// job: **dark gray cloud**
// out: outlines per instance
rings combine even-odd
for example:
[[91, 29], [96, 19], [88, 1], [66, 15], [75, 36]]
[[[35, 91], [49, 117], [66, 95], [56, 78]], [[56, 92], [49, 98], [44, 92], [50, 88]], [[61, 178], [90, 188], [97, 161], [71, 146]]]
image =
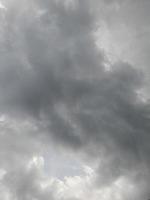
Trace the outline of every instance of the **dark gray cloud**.
[[[1, 166], [8, 172], [4, 177], [4, 184], [10, 191], [11, 199], [20, 199], [24, 200], [33, 199], [46, 200], [50, 198], [63, 199], [70, 199], [73, 197], [54, 197], [58, 189], [47, 190], [42, 190], [38, 182], [42, 181], [41, 175], [37, 174], [34, 170], [22, 167], [24, 165], [26, 166], [32, 156], [40, 153], [41, 149], [43, 150], [45, 145], [53, 143], [60, 145], [68, 150], [75, 150], [77, 156], [84, 154], [89, 162], [97, 162], [95, 172], [96, 178], [91, 187], [100, 188], [111, 187], [117, 180], [125, 177], [130, 181], [134, 188], [127, 196], [120, 197], [123, 199], [130, 199], [136, 197], [137, 199], [146, 198], [150, 195], [148, 186], [150, 181], [149, 172], [150, 161], [149, 156], [150, 150], [149, 143], [150, 139], [149, 132], [150, 128], [149, 121], [149, 102], [138, 98], [137, 91], [145, 86], [145, 76], [143, 68], [133, 66], [127, 62], [121, 61], [111, 64], [110, 71], [106, 71], [107, 57], [103, 51], [97, 48], [94, 34], [98, 21], [98, 15], [95, 8], [102, 5], [107, 15], [101, 14], [102, 20], [106, 19], [106, 23], [120, 23], [112, 13], [114, 9], [112, 5], [123, 6], [124, 13], [129, 6], [133, 4], [131, 0], [123, 4], [121, 1], [98, 2], [84, 1], [79, 1], [73, 2], [68, 5], [58, 1], [39, 1], [23, 2], [20, 4], [17, 0], [13, 3], [6, 1], [7, 10], [3, 15], [1, 38], [2, 38], [0, 58], [0, 107], [1, 115], [6, 115], [9, 119], [13, 118], [15, 122], [20, 123], [22, 128], [15, 129], [16, 125], [10, 128], [7, 124], [3, 125], [4, 132], [1, 136], [1, 144], [2, 153], [0, 157], [1, 161]], [[30, 127], [22, 124], [24, 120], [30, 121]], [[138, 18], [143, 19], [137, 10]], [[11, 170], [9, 159], [13, 164]], [[142, 3], [144, 11], [147, 8]], [[111, 20], [105, 15], [112, 16]], [[77, 196], [72, 198], [79, 199]], [[93, 196], [94, 200], [98, 198]], [[131, 16], [134, 14], [129, 12]], [[139, 23], [137, 19], [137, 27]]]

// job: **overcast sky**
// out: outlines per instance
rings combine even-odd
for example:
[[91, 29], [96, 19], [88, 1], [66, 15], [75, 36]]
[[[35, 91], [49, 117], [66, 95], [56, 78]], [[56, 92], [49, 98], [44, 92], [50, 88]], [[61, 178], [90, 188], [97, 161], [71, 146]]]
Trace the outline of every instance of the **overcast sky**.
[[0, 200], [113, 200], [148, 200], [150, 196], [150, 66], [150, 0], [0, 0], [0, 7]]

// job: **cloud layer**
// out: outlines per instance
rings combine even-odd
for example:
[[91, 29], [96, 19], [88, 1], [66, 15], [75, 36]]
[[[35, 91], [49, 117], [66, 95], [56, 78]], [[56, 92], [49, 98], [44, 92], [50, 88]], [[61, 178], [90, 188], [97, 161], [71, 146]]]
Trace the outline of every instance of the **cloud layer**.
[[[128, 200], [134, 198], [139, 199], [149, 199], [150, 170], [149, 147], [150, 138], [149, 134], [150, 128], [149, 118], [150, 114], [149, 105], [149, 71], [148, 66], [149, 60], [142, 56], [148, 53], [149, 46], [145, 44], [146, 38], [139, 41], [133, 39], [133, 35], [145, 34], [150, 29], [147, 20], [149, 4], [146, 0], [141, 2], [132, 0], [120, 1], [62, 1], [49, 0], [43, 1], [33, 1], [6, 0], [0, 11], [1, 22], [0, 27], [0, 43], [1, 47], [0, 58], [0, 125], [1, 129], [0, 138], [0, 182], [0, 188], [4, 200], [46, 200], [50, 199], [59, 200], [83, 200], [89, 197], [93, 200], [101, 199], [105, 200], [114, 199]], [[54, 151], [58, 152], [58, 159], [64, 154], [70, 154], [82, 163], [84, 170], [75, 176], [68, 175], [62, 180], [57, 177], [49, 176], [48, 171], [48, 156], [53, 157]], [[132, 49], [134, 56], [128, 56], [129, 47], [124, 44], [135, 45], [135, 49]], [[110, 53], [120, 57], [113, 62], [110, 58]], [[106, 30], [109, 35], [104, 35], [104, 26]], [[108, 38], [110, 44], [106, 46]], [[140, 50], [141, 45], [144, 51]], [[140, 58], [144, 60], [139, 62]], [[53, 148], [52, 152], [49, 147]]]

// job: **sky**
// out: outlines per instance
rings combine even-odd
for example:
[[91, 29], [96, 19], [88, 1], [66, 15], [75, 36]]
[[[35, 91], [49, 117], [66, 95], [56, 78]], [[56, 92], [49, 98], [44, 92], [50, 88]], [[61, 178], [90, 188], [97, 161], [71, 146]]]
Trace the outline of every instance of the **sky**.
[[149, 23], [150, 1], [146, 0], [0, 0], [0, 7], [0, 200], [113, 200], [148, 200], [150, 196], [150, 112], [150, 39], [150, 27]]

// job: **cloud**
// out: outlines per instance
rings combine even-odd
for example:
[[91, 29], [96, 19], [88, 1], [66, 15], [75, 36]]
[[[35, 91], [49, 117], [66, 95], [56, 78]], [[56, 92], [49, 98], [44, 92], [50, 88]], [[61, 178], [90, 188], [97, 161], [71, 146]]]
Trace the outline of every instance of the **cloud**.
[[[150, 127], [149, 122], [149, 102], [141, 99], [137, 92], [146, 87], [145, 75], [145, 68], [134, 66], [122, 59], [113, 63], [108, 63], [107, 54], [103, 50], [98, 48], [96, 44], [95, 32], [97, 31], [97, 24], [102, 21], [108, 25], [112, 24], [111, 31], [115, 26], [119, 27], [123, 20], [129, 32], [133, 25], [132, 21], [128, 25], [126, 11], [132, 16], [129, 7], [134, 10], [135, 4], [131, 1], [109, 1], [105, 2], [77, 1], [67, 4], [57, 1], [23, 1], [21, 4], [16, 0], [14, 2], [6, 1], [6, 9], [1, 26], [2, 30], [0, 36], [2, 50], [0, 54], [0, 107], [2, 123], [1, 130], [1, 148], [0, 160], [2, 168], [7, 171], [3, 178], [3, 187], [10, 192], [10, 199], [14, 198], [23, 200], [34, 199], [45, 200], [50, 199], [87, 199], [91, 194], [91, 199], [95, 200], [99, 198], [110, 199], [114, 194], [114, 198], [129, 199], [134, 198], [148, 198], [149, 192], [148, 188], [149, 182], [149, 167], [150, 163], [149, 156], [150, 151], [149, 146], [150, 139], [149, 134]], [[34, 156], [44, 154], [45, 149], [52, 144], [68, 152], [76, 151], [73, 155], [84, 161], [89, 163], [94, 175], [66, 177], [64, 181], [57, 180], [53, 187], [52, 183], [42, 189], [41, 183], [48, 181], [36, 165], [39, 161], [30, 162]], [[142, 25], [143, 19], [137, 10], [137, 19], [133, 17], [131, 21], [137, 20], [137, 27]], [[106, 13], [97, 13], [97, 8], [102, 8]], [[106, 65], [110, 64], [110, 69], [106, 72]], [[114, 10], [118, 10], [117, 14], [113, 14]], [[138, 9], [140, 3], [136, 2]], [[27, 167], [29, 162], [32, 167]], [[147, 6], [143, 6], [144, 11]], [[139, 17], [142, 22], [138, 22]], [[127, 186], [127, 191], [123, 190]]]

